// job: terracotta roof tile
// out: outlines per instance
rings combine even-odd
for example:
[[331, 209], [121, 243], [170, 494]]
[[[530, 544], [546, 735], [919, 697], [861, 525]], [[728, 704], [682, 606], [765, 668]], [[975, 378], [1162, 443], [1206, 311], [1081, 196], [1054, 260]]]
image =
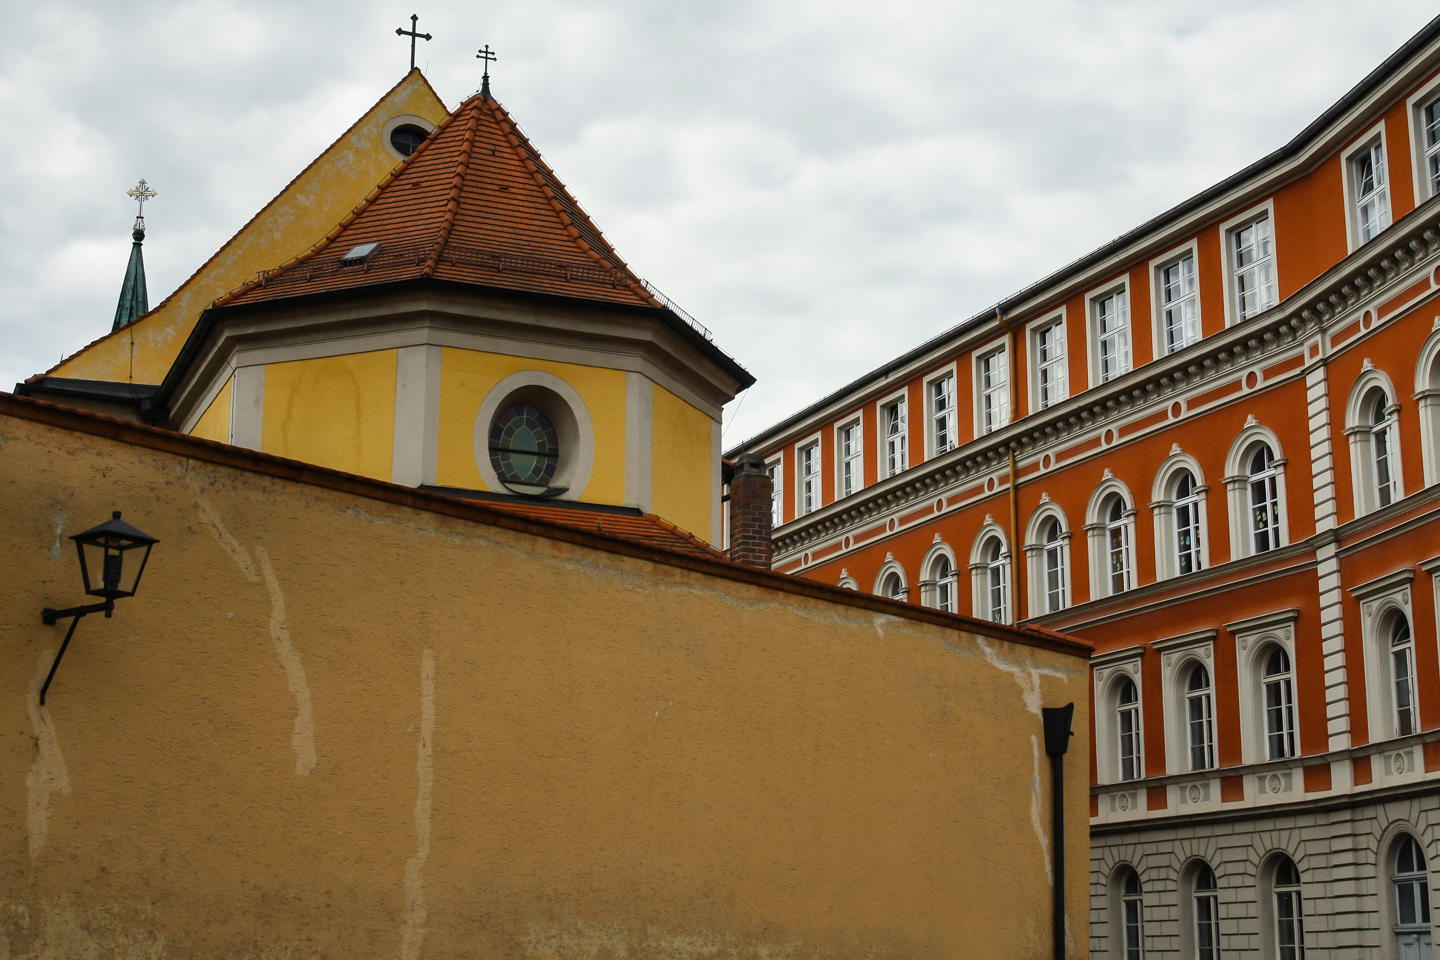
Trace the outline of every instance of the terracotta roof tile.
[[485, 507], [506, 513], [547, 522], [656, 548], [724, 562], [732, 562], [727, 555], [699, 538], [653, 514], [636, 514], [584, 509], [584, 507], [556, 506], [531, 502], [487, 498], [482, 502]]
[[[427, 277], [511, 289], [652, 307], [661, 307], [614, 250], [499, 103], [478, 94], [465, 102], [343, 222], [312, 250], [220, 299], [217, 304], [258, 302]], [[362, 264], [346, 265], [341, 261], [354, 247], [379, 242], [380, 248]]]

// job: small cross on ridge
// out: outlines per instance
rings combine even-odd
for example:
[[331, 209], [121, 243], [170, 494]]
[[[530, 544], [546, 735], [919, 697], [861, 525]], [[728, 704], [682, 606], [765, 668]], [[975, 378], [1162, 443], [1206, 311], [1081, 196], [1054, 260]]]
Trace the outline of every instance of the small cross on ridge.
[[489, 48], [488, 43], [477, 53], [476, 58], [484, 61], [484, 72], [482, 78], [482, 87], [480, 92], [485, 99], [490, 99], [488, 68], [489, 63], [497, 60], [498, 56]]
[[396, 34], [400, 36], [407, 36], [411, 37], [410, 66], [412, 71], [415, 67], [416, 38], [422, 38], [428, 41], [432, 40], [432, 36], [427, 33], [422, 34], [418, 32], [418, 15], [412, 14], [411, 19], [412, 23], [411, 30], [407, 31], [400, 28], [396, 28]]
[[143, 205], [146, 201], [157, 196], [157, 192], [150, 188], [145, 179], [141, 178], [136, 186], [126, 191], [128, 196], [136, 200], [138, 206], [136, 222], [134, 229], [144, 231]]

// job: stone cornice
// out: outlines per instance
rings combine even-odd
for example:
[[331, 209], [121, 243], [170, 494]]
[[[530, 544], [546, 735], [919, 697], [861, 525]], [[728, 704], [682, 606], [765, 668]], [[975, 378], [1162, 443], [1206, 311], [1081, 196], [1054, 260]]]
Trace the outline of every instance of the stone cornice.
[[1158, 409], [1173, 396], [1261, 362], [1288, 349], [1306, 337], [1340, 325], [1364, 307], [1373, 306], [1413, 282], [1440, 252], [1440, 201], [1433, 199], [1393, 226], [1389, 234], [1359, 250], [1267, 312], [1207, 338], [1171, 356], [1148, 363], [1112, 383], [1086, 391], [1057, 406], [1030, 415], [1009, 426], [924, 463], [777, 529], [774, 539], [777, 562], [884, 516], [1003, 470], [1012, 451], [1020, 458], [1030, 458], [1145, 410]]

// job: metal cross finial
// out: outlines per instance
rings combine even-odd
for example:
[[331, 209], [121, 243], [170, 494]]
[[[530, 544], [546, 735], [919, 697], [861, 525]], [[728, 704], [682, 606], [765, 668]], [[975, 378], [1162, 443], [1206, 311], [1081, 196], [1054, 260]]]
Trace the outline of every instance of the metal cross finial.
[[396, 34], [402, 36], [408, 36], [411, 38], [410, 67], [412, 71], [415, 67], [416, 38], [422, 38], [428, 41], [432, 40], [432, 36], [427, 33], [424, 34], [418, 33], [418, 15], [412, 14], [411, 19], [412, 23], [412, 27], [410, 31], [406, 31], [400, 28], [396, 28]]
[[487, 43], [477, 54], [475, 58], [484, 60], [484, 72], [482, 78], [482, 83], [481, 94], [488, 99], [490, 95], [489, 88], [488, 65], [498, 59], [497, 55], [491, 51]]
[[127, 195], [137, 201], [138, 207], [137, 216], [143, 219], [143, 204], [148, 200], [156, 196], [157, 192], [149, 188], [146, 180], [142, 178], [138, 182], [137, 186], [127, 191]]

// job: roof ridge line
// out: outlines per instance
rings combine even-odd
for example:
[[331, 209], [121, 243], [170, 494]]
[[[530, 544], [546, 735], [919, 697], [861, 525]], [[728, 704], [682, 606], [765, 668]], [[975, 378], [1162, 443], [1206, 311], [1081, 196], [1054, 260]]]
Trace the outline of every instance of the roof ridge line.
[[[330, 150], [343, 140], [381, 103], [395, 92], [411, 76], [409, 72], [383, 94], [358, 118], [293, 177], [263, 206], [243, 224], [209, 257], [200, 265], [165, 298], [152, 309], [118, 330], [114, 330], [92, 341], [64, 358], [46, 371], [45, 375], [118, 333], [131, 327], [162, 308], [174, 298], [184, 287], [198, 276], [225, 251], [228, 247], [269, 209]], [[418, 68], [412, 68], [412, 72], [419, 73], [420, 79], [442, 105], [444, 101]], [[212, 306], [229, 296], [228, 294], [212, 302]], [[389, 176], [405, 164], [403, 159]]]
[[586, 224], [601, 241], [614, 261], [620, 265], [618, 269], [626, 286], [651, 305], [664, 309], [663, 305], [643, 285], [625, 260], [618, 253], [581, 205], [547, 163], [501, 104], [493, 99], [487, 102], [493, 104], [496, 110], [496, 119], [504, 136], [517, 151], [519, 158], [553, 209], [559, 216], [569, 236], [592, 261], [611, 270], [616, 269], [615, 264], [607, 261], [604, 255], [594, 249], [573, 224], [572, 219], [555, 198], [553, 188], [536, 168], [541, 165], [563, 192], [565, 197], [586, 220]]
[[445, 212], [439, 231], [423, 269], [422, 276], [433, 277], [442, 251], [447, 244], [455, 222], [462, 190], [467, 178], [481, 108], [483, 104], [471, 104], [470, 109], [470, 118], [462, 140], [462, 146], [453, 177]]
[[377, 185], [319, 241], [309, 249], [295, 256], [269, 271], [264, 278], [249, 280], [211, 302], [210, 307], [224, 306], [256, 287], [263, 286], [269, 277], [289, 270], [312, 259], [328, 249], [341, 232], [372, 204], [385, 189], [407, 169], [412, 159], [419, 155], [437, 139], [436, 135], [449, 126], [460, 112], [459, 108], [448, 114], [430, 133], [416, 150], [391, 169]]

